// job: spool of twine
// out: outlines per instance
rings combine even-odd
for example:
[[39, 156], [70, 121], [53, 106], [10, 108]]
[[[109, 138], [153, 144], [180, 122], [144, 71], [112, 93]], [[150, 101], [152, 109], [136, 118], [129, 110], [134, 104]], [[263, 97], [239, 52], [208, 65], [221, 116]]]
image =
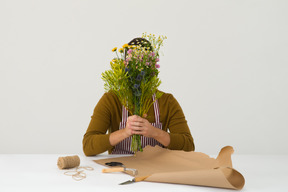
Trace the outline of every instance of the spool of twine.
[[80, 160], [79, 156], [75, 155], [76, 156], [72, 156], [60, 157], [58, 158], [57, 165], [59, 169], [67, 169], [77, 167], [80, 165]]

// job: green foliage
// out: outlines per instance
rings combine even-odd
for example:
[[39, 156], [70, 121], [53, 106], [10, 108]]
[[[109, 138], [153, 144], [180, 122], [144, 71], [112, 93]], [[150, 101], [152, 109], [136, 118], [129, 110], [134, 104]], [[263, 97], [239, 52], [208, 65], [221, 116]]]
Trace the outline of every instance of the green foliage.
[[128, 78], [129, 78], [126, 72], [125, 73], [125, 68], [123, 60], [114, 59], [110, 62], [111, 70], [108, 70], [103, 73], [102, 74], [102, 78], [104, 81], [104, 87], [105, 91], [113, 91], [117, 96], [121, 103], [122, 104], [124, 105], [126, 109], [131, 109], [132, 105], [133, 107], [133, 102], [128, 98], [132, 98], [133, 92], [132, 94], [132, 90], [127, 87]]

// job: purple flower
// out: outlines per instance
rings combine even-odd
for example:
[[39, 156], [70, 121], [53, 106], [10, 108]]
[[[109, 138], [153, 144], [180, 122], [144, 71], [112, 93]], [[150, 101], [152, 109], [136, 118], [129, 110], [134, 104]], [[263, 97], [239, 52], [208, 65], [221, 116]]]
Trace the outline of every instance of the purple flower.
[[159, 58], [156, 58], [156, 62], [159, 62]]
[[129, 49], [127, 53], [129, 54], [132, 53], [132, 49]]
[[142, 80], [142, 76], [139, 74], [136, 79], [137, 81], [141, 81]]
[[134, 84], [134, 88], [137, 88], [135, 89], [139, 88], [140, 85], [138, 84]]
[[158, 64], [154, 65], [157, 67], [155, 68], [160, 68], [160, 65]]
[[151, 64], [148, 62], [146, 62], [146, 65], [149, 66]]
[[151, 54], [153, 58], [155, 55], [155, 53], [153, 52]]

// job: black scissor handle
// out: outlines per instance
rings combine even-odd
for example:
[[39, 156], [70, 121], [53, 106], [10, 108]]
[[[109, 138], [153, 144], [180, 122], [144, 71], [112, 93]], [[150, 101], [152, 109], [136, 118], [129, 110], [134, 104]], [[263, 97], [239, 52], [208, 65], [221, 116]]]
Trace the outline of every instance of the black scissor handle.
[[106, 163], [105, 164], [105, 165], [112, 166], [112, 167], [115, 166], [122, 166], [124, 165], [120, 162], [108, 162]]

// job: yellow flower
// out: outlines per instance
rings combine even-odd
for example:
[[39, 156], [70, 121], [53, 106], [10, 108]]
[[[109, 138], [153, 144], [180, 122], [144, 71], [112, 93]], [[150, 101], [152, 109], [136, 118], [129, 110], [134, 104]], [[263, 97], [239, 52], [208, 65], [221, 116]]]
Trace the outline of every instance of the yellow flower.
[[125, 52], [124, 51], [123, 48], [120, 48], [119, 51], [121, 53]]
[[136, 47], [133, 45], [129, 45], [128, 49], [129, 48], [130, 49], [134, 49]]
[[112, 52], [115, 52], [117, 49], [117, 47], [116, 47], [112, 49]]
[[121, 47], [126, 48], [130, 45], [126, 44], [125, 44]]

